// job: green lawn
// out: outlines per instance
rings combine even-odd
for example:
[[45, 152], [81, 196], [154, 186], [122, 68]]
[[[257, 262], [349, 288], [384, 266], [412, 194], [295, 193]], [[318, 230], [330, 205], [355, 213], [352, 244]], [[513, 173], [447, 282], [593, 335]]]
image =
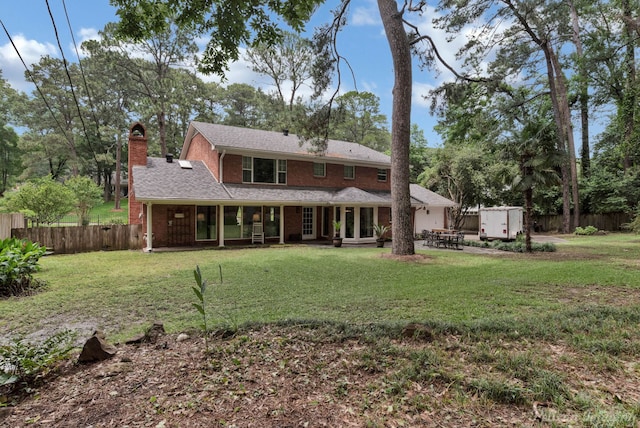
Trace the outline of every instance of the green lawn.
[[[400, 261], [382, 257], [390, 249], [281, 246], [266, 248], [144, 253], [135, 250], [45, 257], [38, 277], [48, 282], [50, 288], [36, 295], [0, 301], [0, 338], [39, 331], [43, 337], [65, 327], [81, 331], [83, 339], [95, 328], [104, 330], [112, 342], [141, 332], [154, 321], [162, 321], [169, 332], [195, 330], [201, 321], [194, 306], [194, 268], [198, 265], [210, 284], [205, 297], [212, 327], [240, 328], [233, 338], [215, 340], [209, 359], [186, 381], [185, 391], [197, 384], [194, 394], [221, 401], [235, 391], [247, 397], [262, 394], [276, 372], [293, 364], [297, 370], [286, 378], [299, 380], [300, 372], [309, 384], [327, 387], [328, 402], [345, 404], [329, 411], [349, 413], [360, 426], [417, 426], [414, 418], [420, 414], [449, 426], [484, 426], [536, 426], [635, 427], [640, 419], [640, 294], [640, 237], [633, 234], [584, 237], [568, 236], [555, 253], [522, 254], [422, 249], [416, 245], [422, 261]], [[402, 338], [401, 328], [411, 321], [425, 322], [433, 342]], [[137, 405], [142, 413], [151, 400], [143, 395]], [[263, 369], [265, 376], [247, 385]], [[308, 362], [310, 367], [298, 369], [299, 362]], [[239, 411], [238, 403], [224, 415]], [[256, 326], [274, 323], [261, 329]]]
[[[197, 264], [210, 284], [206, 296], [212, 324], [237, 326], [245, 323], [268, 322], [297, 319], [345, 322], [359, 324], [379, 323], [392, 324], [420, 321], [439, 326], [474, 328], [479, 325], [519, 323], [542, 330], [551, 328], [545, 323], [586, 305], [595, 306], [609, 305], [617, 310], [637, 310], [637, 300], [613, 300], [611, 296], [636, 295], [640, 285], [640, 237], [620, 234], [594, 237], [572, 237], [554, 253], [528, 255], [516, 254], [493, 256], [441, 250], [424, 251], [417, 245], [418, 252], [428, 256], [422, 262], [404, 262], [382, 258], [380, 253], [389, 253], [390, 249], [286, 246], [257, 249], [238, 249], [145, 253], [136, 251], [104, 252], [46, 257], [41, 260], [42, 271], [36, 276], [49, 284], [48, 290], [33, 296], [0, 301], [0, 330], [14, 334], [65, 325], [91, 325], [114, 334], [128, 334], [155, 320], [162, 321], [170, 332], [198, 326], [198, 315], [192, 305], [195, 301], [193, 271]], [[222, 266], [223, 282], [218, 279], [218, 266]]]

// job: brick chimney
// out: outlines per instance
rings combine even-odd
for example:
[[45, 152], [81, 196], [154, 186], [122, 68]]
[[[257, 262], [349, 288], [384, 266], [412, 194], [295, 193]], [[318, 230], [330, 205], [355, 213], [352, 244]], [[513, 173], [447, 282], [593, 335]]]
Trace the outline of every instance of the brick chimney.
[[143, 204], [138, 202], [135, 197], [135, 193], [132, 170], [133, 166], [146, 166], [147, 162], [147, 144], [146, 131], [144, 127], [141, 123], [137, 122], [130, 127], [128, 142], [128, 190], [129, 218], [129, 224], [142, 224], [143, 220], [141, 215], [143, 208]]

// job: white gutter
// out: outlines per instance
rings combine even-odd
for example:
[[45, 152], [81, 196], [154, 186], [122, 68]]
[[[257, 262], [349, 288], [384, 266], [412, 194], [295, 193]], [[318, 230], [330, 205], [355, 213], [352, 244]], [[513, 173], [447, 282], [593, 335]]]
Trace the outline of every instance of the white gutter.
[[223, 184], [223, 160], [226, 154], [226, 150], [223, 150], [223, 151], [220, 156], [219, 161], [219, 175], [218, 179], [219, 183]]

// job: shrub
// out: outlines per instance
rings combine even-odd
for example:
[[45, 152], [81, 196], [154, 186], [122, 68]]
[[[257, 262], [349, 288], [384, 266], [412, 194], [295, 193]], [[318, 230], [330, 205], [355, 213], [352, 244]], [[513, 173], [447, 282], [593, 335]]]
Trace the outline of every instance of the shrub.
[[0, 241], [0, 297], [5, 297], [24, 294], [34, 289], [41, 288], [44, 284], [34, 279], [31, 275], [39, 270], [38, 262], [47, 250], [38, 244], [26, 240], [22, 240], [14, 238], [8, 238]]
[[640, 234], [640, 209], [639, 207], [634, 218], [630, 223], [626, 223], [622, 225], [623, 228], [631, 231], [637, 234]]
[[584, 228], [578, 226], [575, 230], [575, 234], [578, 235], [592, 235], [599, 231], [596, 227], [592, 226], [588, 226]]
[[64, 330], [48, 338], [40, 344], [27, 343], [20, 339], [15, 339], [8, 345], [0, 346], [0, 386], [11, 391], [19, 387], [28, 392], [35, 384], [52, 370], [56, 363], [68, 357], [74, 347], [73, 343], [76, 337], [76, 333], [69, 330]]

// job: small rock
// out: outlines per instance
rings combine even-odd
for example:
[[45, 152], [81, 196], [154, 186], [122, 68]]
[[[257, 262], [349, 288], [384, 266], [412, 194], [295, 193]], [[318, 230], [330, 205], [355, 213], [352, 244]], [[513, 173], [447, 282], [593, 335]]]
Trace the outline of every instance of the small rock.
[[185, 341], [189, 339], [189, 335], [188, 335], [184, 333], [180, 333], [177, 337], [176, 340], [177, 342], [181, 342]]
[[88, 339], [85, 343], [78, 359], [78, 363], [87, 363], [91, 362], [102, 361], [112, 357], [116, 354], [117, 350], [113, 345], [107, 343], [103, 332], [95, 331], [93, 336]]

